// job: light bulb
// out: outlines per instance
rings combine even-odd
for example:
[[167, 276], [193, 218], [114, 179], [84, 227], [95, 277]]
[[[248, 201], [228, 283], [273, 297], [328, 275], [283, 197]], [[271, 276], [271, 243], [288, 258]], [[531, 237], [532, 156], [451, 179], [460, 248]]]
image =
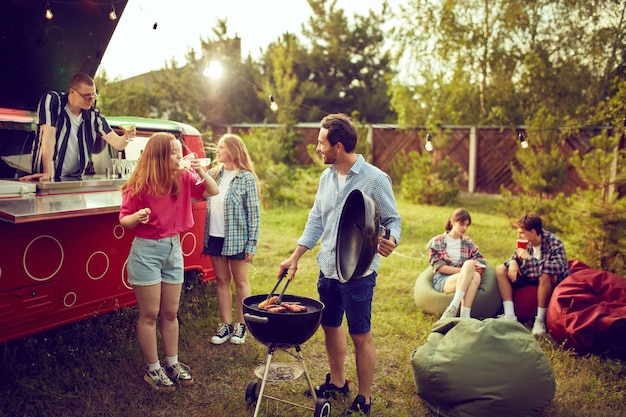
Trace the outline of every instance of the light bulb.
[[45, 10], [45, 18], [49, 20], [52, 20], [54, 16], [49, 4], [50, 3], [46, 3]]
[[270, 109], [274, 112], [276, 112], [278, 110], [278, 106], [276, 102], [275, 101], [273, 94], [270, 94], [269, 98], [270, 102]]
[[527, 149], [529, 145], [528, 141], [526, 139], [524, 134], [522, 133], [521, 132], [518, 136], [520, 143], [521, 148], [523, 149]]
[[115, 9], [113, 4], [111, 4], [111, 10], [109, 14], [109, 19], [113, 21], [117, 19], [117, 17]]
[[427, 152], [431, 152], [433, 149], [432, 138], [432, 134], [428, 133], [426, 138], [427, 140], [424, 146], [424, 147]]

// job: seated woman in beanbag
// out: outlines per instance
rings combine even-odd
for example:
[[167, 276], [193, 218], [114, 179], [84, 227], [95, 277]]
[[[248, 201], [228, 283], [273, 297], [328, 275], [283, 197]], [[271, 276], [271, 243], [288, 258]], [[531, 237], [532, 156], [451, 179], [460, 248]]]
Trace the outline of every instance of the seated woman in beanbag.
[[454, 293], [453, 299], [440, 318], [455, 317], [460, 308], [460, 318], [470, 318], [471, 307], [480, 284], [482, 272], [484, 272], [486, 261], [473, 241], [464, 235], [471, 224], [471, 216], [465, 208], [457, 208], [447, 220], [444, 233], [433, 238], [429, 250], [429, 260], [434, 272], [433, 285], [436, 290], [445, 293]]

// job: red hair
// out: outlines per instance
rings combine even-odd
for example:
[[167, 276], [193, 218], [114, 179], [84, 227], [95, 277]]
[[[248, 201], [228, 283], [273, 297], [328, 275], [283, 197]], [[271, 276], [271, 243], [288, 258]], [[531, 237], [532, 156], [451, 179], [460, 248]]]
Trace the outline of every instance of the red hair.
[[149, 195], [156, 196], [163, 196], [169, 193], [176, 196], [179, 190], [178, 173], [172, 168], [170, 160], [172, 151], [172, 141], [177, 140], [174, 135], [168, 133], [160, 132], [152, 135], [148, 141], [144, 150], [140, 157], [136, 166], [130, 177], [122, 186], [122, 192], [130, 190], [132, 196], [137, 196], [145, 192]]

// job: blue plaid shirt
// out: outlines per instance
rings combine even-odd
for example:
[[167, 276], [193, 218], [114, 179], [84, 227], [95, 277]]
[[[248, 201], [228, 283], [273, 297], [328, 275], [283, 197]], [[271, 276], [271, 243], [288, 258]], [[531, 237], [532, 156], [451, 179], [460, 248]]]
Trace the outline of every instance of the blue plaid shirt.
[[[260, 205], [256, 179], [252, 173], [244, 170], [238, 170], [229, 186], [224, 199], [225, 235], [222, 256], [232, 256], [243, 252], [252, 254], [256, 253], [260, 221]], [[204, 244], [206, 248], [209, 239], [210, 225], [211, 198], [207, 198], [207, 205]], [[216, 182], [220, 184], [223, 174], [223, 167], [217, 176]]]
[[[380, 218], [380, 224], [388, 228], [396, 241], [396, 245], [400, 244], [401, 218], [398, 213], [390, 179], [388, 175], [376, 167], [366, 162], [361, 155], [357, 155], [357, 160], [348, 173], [344, 187], [339, 188], [337, 168], [333, 165], [324, 170], [320, 178], [319, 185], [314, 204], [310, 212], [302, 235], [296, 244], [312, 249], [320, 241], [321, 249], [316, 259], [322, 273], [328, 278], [338, 279], [338, 275], [336, 263], [336, 243], [339, 221], [344, 203], [351, 191], [358, 189], [373, 199], [379, 212]], [[380, 256], [377, 252], [370, 267], [372, 271], [377, 271], [380, 263]]]
[[520, 264], [520, 273], [532, 281], [537, 281], [539, 277], [543, 273], [557, 276], [557, 282], [561, 281], [570, 274], [564, 246], [561, 240], [554, 234], [546, 230], [542, 230], [541, 255], [541, 259], [537, 259], [533, 257], [533, 247], [529, 244], [528, 251], [532, 257], [522, 262], [515, 251], [510, 259], [505, 262], [506, 267], [514, 260]]

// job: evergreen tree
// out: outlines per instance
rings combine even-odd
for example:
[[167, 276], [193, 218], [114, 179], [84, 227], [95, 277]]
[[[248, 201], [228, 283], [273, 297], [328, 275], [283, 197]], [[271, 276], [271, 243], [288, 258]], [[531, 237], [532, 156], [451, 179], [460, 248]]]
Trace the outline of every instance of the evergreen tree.
[[546, 109], [541, 109], [533, 120], [529, 122], [525, 138], [529, 146], [525, 149], [520, 146], [516, 153], [516, 160], [522, 166], [518, 169], [515, 162], [511, 163], [512, 178], [525, 192], [540, 199], [551, 196], [560, 191], [567, 180], [568, 159], [560, 149], [565, 141], [557, 127], [556, 121]]

